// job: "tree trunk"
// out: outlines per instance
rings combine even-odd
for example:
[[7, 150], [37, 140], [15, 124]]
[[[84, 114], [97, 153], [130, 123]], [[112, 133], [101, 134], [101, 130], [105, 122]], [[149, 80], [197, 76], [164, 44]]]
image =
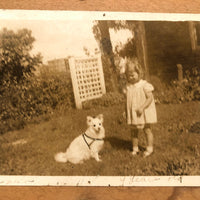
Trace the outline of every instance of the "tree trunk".
[[105, 88], [109, 91], [110, 90], [114, 92], [117, 92], [118, 90], [118, 81], [116, 71], [116, 67], [114, 61], [114, 54], [113, 52], [111, 40], [109, 30], [108, 21], [101, 20], [99, 21], [98, 22], [98, 26], [100, 33], [101, 37], [99, 39], [99, 45], [102, 57], [102, 62], [104, 66], [104, 70], [107, 74], [105, 78], [105, 80], [108, 82], [107, 87], [109, 84], [109, 87]]
[[135, 31], [135, 38], [136, 44], [137, 56], [140, 63], [143, 68], [144, 74], [144, 78], [147, 80], [149, 80], [149, 72], [147, 60], [147, 51], [146, 38], [145, 31], [144, 22], [140, 21], [138, 22], [137, 23], [137, 27]]
[[133, 33], [135, 39], [136, 51], [137, 56], [138, 60], [142, 67], [144, 72], [144, 77], [147, 81], [149, 78], [149, 72], [147, 58], [147, 49], [146, 40], [145, 29], [144, 22], [140, 21], [128, 21], [128, 24], [130, 29]]

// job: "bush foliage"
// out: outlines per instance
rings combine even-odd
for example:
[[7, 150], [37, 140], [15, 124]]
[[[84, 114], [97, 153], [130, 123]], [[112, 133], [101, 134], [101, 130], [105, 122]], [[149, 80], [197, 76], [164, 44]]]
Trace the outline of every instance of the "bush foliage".
[[167, 85], [161, 82], [159, 78], [155, 77], [156, 76], [152, 77], [151, 81], [155, 88], [155, 90], [154, 94], [155, 98], [158, 103], [180, 103], [192, 101], [196, 101], [200, 100], [200, 69], [195, 67], [190, 70], [185, 71], [185, 77], [181, 83], [177, 80], [172, 81], [171, 83]]
[[52, 113], [54, 109], [55, 109], [62, 105], [62, 107], [68, 109], [73, 106], [73, 95], [71, 81], [65, 74], [51, 74], [37, 77], [31, 77], [25, 81], [19, 83], [15, 82], [10, 83], [10, 81], [4, 82], [4, 86], [0, 98], [0, 104], [2, 105], [0, 109], [0, 134], [10, 130], [22, 128], [26, 123], [31, 121], [34, 118], [43, 115]]
[[[186, 71], [184, 80], [181, 82], [175, 80], [171, 83], [167, 85], [162, 82], [161, 81], [158, 77], [154, 76], [151, 77], [151, 82], [154, 86], [155, 90], [154, 91], [154, 96], [156, 103], [168, 104], [171, 103], [182, 103], [192, 101], [196, 101], [200, 100], [200, 72], [198, 68], [194, 68], [190, 71]], [[124, 97], [121, 93], [115, 92], [111, 92], [104, 95], [100, 98], [86, 101], [83, 104], [83, 108], [88, 109], [94, 107], [101, 106], [106, 107], [119, 104], [124, 103]]]
[[[13, 81], [4, 81], [1, 89], [0, 100], [1, 107], [0, 110], [0, 134], [10, 130], [22, 128], [26, 123], [31, 121], [37, 117], [51, 114], [56, 109], [69, 109], [74, 107], [74, 99], [72, 86], [70, 77], [66, 74], [62, 73], [45, 73], [40, 76], [32, 76], [21, 82]], [[160, 81], [158, 77], [152, 77], [151, 81], [155, 88], [154, 95], [156, 102], [164, 104], [175, 103], [181, 103], [196, 100], [200, 100], [200, 87], [199, 82], [200, 78], [200, 74], [197, 68], [193, 68], [192, 70], [185, 73], [185, 78], [182, 83], [175, 81], [167, 86]], [[93, 107], [107, 107], [115, 105], [124, 104], [125, 99], [121, 93], [115, 92], [111, 92], [104, 95], [100, 98], [83, 102], [83, 109], [89, 109]]]
[[122, 94], [114, 92], [110, 92], [112, 93], [107, 93], [102, 96], [101, 98], [95, 99], [90, 100], [83, 102], [83, 108], [85, 109], [89, 109], [93, 107], [107, 107], [115, 105], [120, 105], [118, 104], [124, 103], [124, 96]]
[[0, 31], [0, 84], [3, 84], [3, 81], [10, 81], [9, 85], [13, 80], [18, 82], [22, 80], [26, 79], [26, 77], [32, 74], [35, 69], [35, 67], [39, 66], [42, 62], [42, 58], [40, 54], [34, 55], [30, 53], [33, 48], [33, 44], [35, 40], [35, 39], [32, 35], [31, 31], [27, 29], [21, 29], [16, 32], [15, 32], [5, 28]]

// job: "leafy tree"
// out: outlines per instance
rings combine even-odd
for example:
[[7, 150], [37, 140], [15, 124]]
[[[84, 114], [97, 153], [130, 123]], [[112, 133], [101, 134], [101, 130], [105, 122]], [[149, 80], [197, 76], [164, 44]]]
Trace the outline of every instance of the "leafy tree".
[[90, 56], [90, 52], [87, 47], [85, 47], [84, 45], [83, 50], [86, 56]]
[[34, 38], [31, 34], [31, 31], [26, 29], [22, 29], [15, 32], [11, 30], [4, 29], [0, 30], [0, 106], [0, 133], [6, 131], [11, 130], [11, 127], [19, 128], [23, 127], [25, 121], [39, 113], [41, 105], [41, 101], [37, 100], [41, 95], [34, 96], [34, 91], [38, 90], [37, 86], [38, 82], [34, 76], [35, 67], [39, 66], [42, 62], [41, 54], [35, 55], [30, 54], [33, 47]]
[[118, 90], [118, 86], [115, 63], [114, 62], [114, 54], [112, 49], [112, 45], [110, 37], [109, 28], [109, 21], [99, 20], [101, 21], [95, 21], [95, 23], [93, 27], [93, 33], [97, 42], [98, 42], [102, 57], [102, 61], [105, 74], [106, 87], [107, 91], [116, 91]]
[[95, 38], [99, 44], [100, 49], [102, 56], [103, 66], [104, 64], [105, 80], [108, 82], [107, 85], [112, 86], [111, 90], [114, 91], [118, 90], [119, 84], [119, 76], [117, 73], [117, 68], [114, 61], [115, 57], [112, 46], [109, 30], [111, 28], [115, 30], [116, 31], [123, 29], [128, 29], [133, 33], [134, 37], [127, 42], [119, 51], [119, 49], [115, 49], [118, 56], [123, 57], [137, 57], [146, 72], [147, 76], [148, 76], [147, 60], [146, 51], [145, 36], [145, 32], [144, 27], [142, 22], [134, 21], [121, 21], [123, 20], [107, 21], [101, 20], [99, 21], [95, 21], [95, 23], [93, 27], [93, 31]]
[[137, 53], [135, 42], [135, 38], [130, 38], [132, 39], [128, 39], [128, 40], [124, 45], [120, 44], [120, 47], [118, 44], [115, 48], [115, 51], [119, 56], [123, 58], [128, 57], [126, 58], [131, 57], [136, 57]]
[[10, 82], [14, 81], [19, 82], [24, 79], [28, 76], [32, 74], [35, 69], [35, 67], [42, 63], [42, 58], [40, 54], [36, 55], [35, 56], [30, 53], [33, 47], [33, 43], [36, 39], [30, 34], [32, 34], [30, 30], [24, 29], [18, 30], [16, 33], [13, 31], [5, 28], [0, 31], [0, 82], [2, 86], [3, 81], [10, 81]]

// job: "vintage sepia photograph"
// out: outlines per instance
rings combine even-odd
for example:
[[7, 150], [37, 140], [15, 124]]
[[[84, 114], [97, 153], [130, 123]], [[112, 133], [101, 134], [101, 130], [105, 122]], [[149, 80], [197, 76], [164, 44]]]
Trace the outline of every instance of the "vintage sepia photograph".
[[[117, 17], [107, 17], [107, 13], [95, 18], [94, 13], [86, 12], [87, 16], [80, 17], [82, 12], [73, 12], [69, 15], [62, 12], [51, 12], [46, 15], [37, 15], [38, 11], [26, 11], [24, 15], [18, 15], [13, 12], [0, 10], [0, 146], [0, 183], [10, 184], [3, 179], [14, 176], [25, 177], [46, 177], [55, 178], [55, 183], [62, 177], [93, 177], [110, 177], [131, 177], [129, 181], [136, 177], [144, 177], [137, 182], [150, 180], [154, 176], [154, 181], [163, 176], [181, 182], [184, 176], [200, 176], [200, 21], [187, 18], [175, 20], [168, 18], [143, 19], [134, 18], [137, 14], [127, 16], [122, 13]], [[72, 185], [78, 185], [75, 180]]]

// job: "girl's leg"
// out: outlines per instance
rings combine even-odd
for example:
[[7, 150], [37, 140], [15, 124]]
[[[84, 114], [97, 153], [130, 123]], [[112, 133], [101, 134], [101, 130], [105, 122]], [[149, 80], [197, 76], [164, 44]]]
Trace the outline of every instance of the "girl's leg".
[[134, 127], [131, 129], [132, 143], [133, 148], [132, 155], [136, 155], [138, 152], [139, 151], [138, 146], [138, 134], [139, 130], [135, 127]]
[[145, 153], [144, 151], [144, 155], [145, 157], [150, 155], [153, 151], [153, 133], [152, 133], [150, 125], [146, 125], [144, 129], [145, 135], [146, 133], [147, 143], [147, 147]]

